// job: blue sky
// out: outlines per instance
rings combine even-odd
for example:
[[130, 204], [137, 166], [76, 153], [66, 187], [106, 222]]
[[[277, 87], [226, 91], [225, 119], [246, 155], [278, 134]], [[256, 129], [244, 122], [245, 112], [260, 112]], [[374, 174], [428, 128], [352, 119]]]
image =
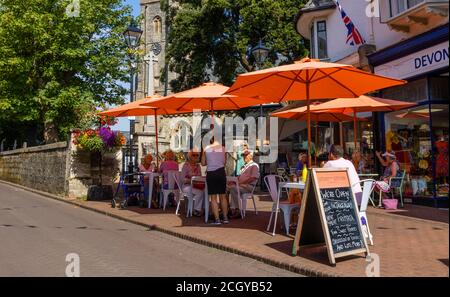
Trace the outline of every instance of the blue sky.
[[138, 0], [125, 0], [125, 2], [128, 6], [129, 5], [133, 7], [133, 13], [135, 16], [139, 15], [140, 11], [140, 1]]
[[[118, 124], [113, 127], [114, 130], [127, 131], [129, 131], [129, 122], [128, 118], [124, 117], [126, 118], [118, 118], [119, 121]], [[124, 0], [125, 4], [132, 6], [133, 10], [133, 14], [134, 16], [138, 16], [140, 13], [140, 0]]]

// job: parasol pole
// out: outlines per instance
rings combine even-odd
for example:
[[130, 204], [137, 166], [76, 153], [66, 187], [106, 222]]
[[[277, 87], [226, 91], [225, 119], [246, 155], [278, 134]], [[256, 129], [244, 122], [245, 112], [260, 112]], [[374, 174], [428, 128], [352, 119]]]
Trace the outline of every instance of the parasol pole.
[[317, 160], [318, 144], [318, 123], [320, 122], [316, 121], [315, 139], [315, 163], [317, 167]]
[[308, 143], [308, 167], [311, 168], [311, 126], [310, 128], [311, 123], [310, 104], [310, 88], [309, 73], [307, 70], [306, 75], [307, 75], [306, 82], [306, 88], [307, 108], [307, 123]]
[[357, 121], [356, 110], [357, 109], [353, 108], [353, 112], [354, 128], [354, 140], [355, 150], [354, 150], [356, 153], [357, 149]]
[[158, 131], [158, 126], [157, 113], [157, 109], [154, 109], [154, 115], [155, 129], [156, 147], [156, 162], [157, 170], [159, 170], [159, 148]]

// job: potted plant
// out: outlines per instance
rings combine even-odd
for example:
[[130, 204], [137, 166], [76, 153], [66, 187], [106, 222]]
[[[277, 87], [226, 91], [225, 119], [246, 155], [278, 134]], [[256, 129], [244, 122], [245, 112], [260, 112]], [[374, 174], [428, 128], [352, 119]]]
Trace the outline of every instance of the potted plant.
[[87, 200], [108, 200], [113, 198], [113, 190], [111, 185], [103, 185], [103, 173], [102, 169], [103, 157], [105, 153], [110, 153], [118, 151], [126, 142], [126, 137], [121, 133], [116, 131], [112, 131], [111, 126], [115, 124], [115, 120], [112, 118], [99, 118], [99, 127], [95, 129], [88, 129], [75, 131], [73, 143], [77, 146], [78, 150], [89, 152], [91, 159], [91, 172], [93, 183], [88, 189]]

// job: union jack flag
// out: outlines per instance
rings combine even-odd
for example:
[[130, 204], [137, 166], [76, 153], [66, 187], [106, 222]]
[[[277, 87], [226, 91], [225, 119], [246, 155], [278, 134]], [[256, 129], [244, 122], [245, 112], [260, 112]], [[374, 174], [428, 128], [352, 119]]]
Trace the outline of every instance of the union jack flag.
[[364, 39], [353, 23], [349, 17], [342, 8], [339, 2], [337, 0], [336, 3], [341, 14], [341, 16], [348, 31], [347, 39], [346, 44], [349, 44], [353, 46], [357, 45], [361, 45], [366, 43]]

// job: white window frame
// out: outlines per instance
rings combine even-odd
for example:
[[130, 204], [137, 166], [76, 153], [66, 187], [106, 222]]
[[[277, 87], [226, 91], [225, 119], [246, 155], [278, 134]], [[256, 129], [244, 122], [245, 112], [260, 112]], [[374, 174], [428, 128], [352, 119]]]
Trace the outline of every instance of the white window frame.
[[405, 8], [403, 11], [399, 11], [394, 14], [393, 8], [394, 8], [393, 4], [395, 3], [395, 7], [398, 5], [396, 5], [398, 0], [388, 0], [389, 4], [389, 12], [390, 18], [394, 18], [399, 15], [400, 15], [409, 10], [426, 1], [424, 0], [410, 7], [408, 2], [410, 1], [408, 0], [399, 0], [404, 2], [403, 3]]
[[[327, 60], [329, 59], [329, 55], [328, 48], [329, 50], [328, 37], [328, 22], [326, 18], [322, 18], [318, 19], [314, 19], [312, 23], [311, 22], [310, 30], [311, 34], [310, 45], [311, 58], [313, 58], [323, 60]], [[326, 50], [327, 54], [326, 57], [319, 58], [319, 53], [318, 32], [318, 26], [317, 24], [321, 22], [324, 22], [326, 27]]]

